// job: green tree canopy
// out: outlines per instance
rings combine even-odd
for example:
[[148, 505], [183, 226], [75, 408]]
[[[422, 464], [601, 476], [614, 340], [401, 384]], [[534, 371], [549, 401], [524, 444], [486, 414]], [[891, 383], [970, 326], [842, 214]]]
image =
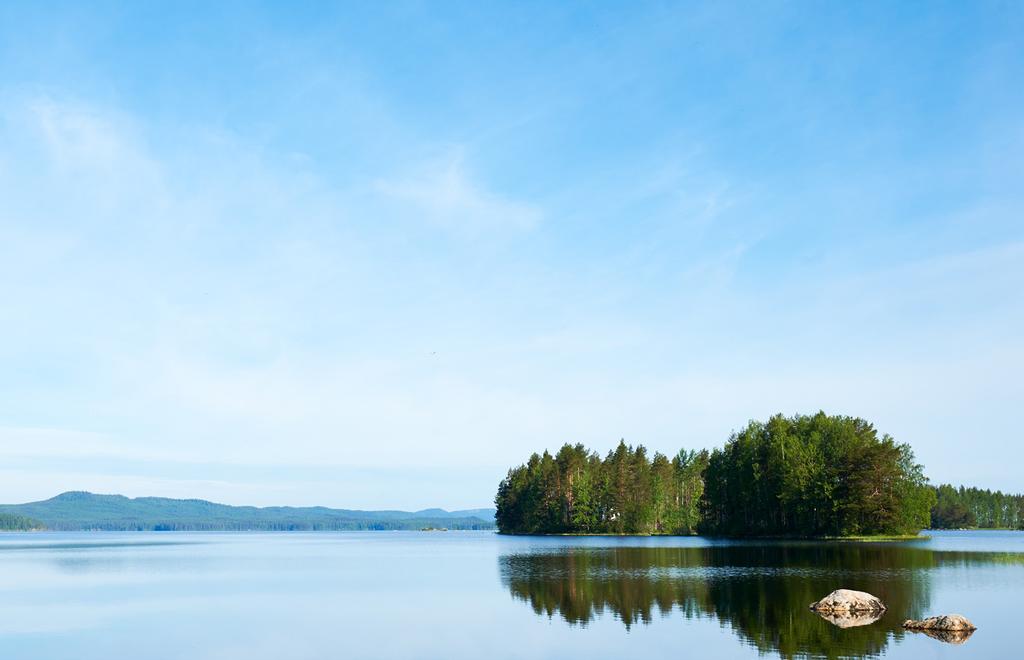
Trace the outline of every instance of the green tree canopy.
[[871, 424], [859, 418], [819, 414], [773, 417], [766, 422], [751, 422], [715, 452], [682, 450], [671, 459], [657, 452], [651, 457], [642, 445], [633, 447], [622, 441], [603, 458], [581, 445], [565, 445], [553, 456], [547, 452], [532, 455], [526, 463], [510, 470], [498, 489], [496, 500], [498, 530], [507, 533], [595, 533], [688, 534], [698, 530], [710, 534], [741, 536], [832, 536], [909, 534], [928, 526], [936, 496], [909, 446], [877, 433]]
[[499, 486], [496, 498], [497, 522], [500, 530], [507, 533], [608, 533], [683, 534], [693, 533], [699, 520], [699, 503], [703, 488], [703, 473], [709, 457], [707, 452], [681, 452], [671, 460], [657, 452], [650, 459], [644, 446], [632, 447], [622, 441], [603, 459], [581, 445], [564, 445], [554, 457], [549, 453], [532, 455], [526, 463], [511, 469]]
[[908, 445], [896, 443], [888, 434], [880, 437], [872, 425], [863, 419], [819, 413], [815, 415], [775, 416], [766, 422], [750, 422], [746, 428], [732, 436], [723, 448], [712, 452], [705, 478], [707, 485], [701, 529], [709, 533], [731, 535], [761, 535], [836, 536], [915, 533], [928, 526], [935, 495]]
[[1005, 494], [1000, 491], [960, 486], [959, 488], [944, 484], [936, 488], [937, 501], [931, 512], [931, 525], [932, 529], [985, 528], [998, 528], [1019, 529], [1024, 528], [1024, 495]]

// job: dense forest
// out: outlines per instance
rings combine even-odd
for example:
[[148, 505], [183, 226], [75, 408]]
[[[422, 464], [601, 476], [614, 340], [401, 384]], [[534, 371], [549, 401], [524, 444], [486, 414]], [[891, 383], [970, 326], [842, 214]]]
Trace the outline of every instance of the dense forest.
[[708, 452], [683, 451], [671, 460], [658, 452], [650, 459], [644, 446], [631, 447], [622, 442], [603, 459], [579, 445], [564, 445], [556, 455], [534, 454], [526, 463], [512, 469], [500, 484], [496, 498], [498, 528], [504, 533], [617, 533], [656, 534], [703, 533], [738, 536], [832, 536], [909, 534], [929, 526], [931, 509], [936, 497], [908, 445], [896, 443], [890, 436], [879, 437], [872, 425], [862, 419], [821, 414], [789, 417], [778, 415], [765, 422], [753, 422], [730, 438], [724, 448]]
[[527, 463], [512, 469], [501, 483], [496, 498], [498, 528], [508, 533], [617, 533], [682, 534], [695, 532], [700, 518], [700, 503], [709, 456], [707, 452], [681, 452], [671, 459], [657, 452], [651, 459], [643, 446], [631, 447], [622, 442], [603, 459], [580, 445], [565, 445], [553, 456], [547, 452], [532, 455]]
[[417, 512], [344, 510], [321, 507], [270, 507], [232, 506], [195, 499], [177, 499], [150, 497], [130, 498], [119, 495], [104, 495], [85, 492], [67, 492], [47, 500], [15, 505], [0, 505], [0, 514], [32, 518], [48, 529], [59, 531], [92, 530], [116, 531], [322, 531], [391, 530], [418, 530], [424, 528], [437, 528], [476, 530], [494, 528], [493, 511], [486, 509], [448, 512], [440, 509], [429, 509]]
[[872, 425], [862, 419], [819, 413], [813, 416], [773, 417], [765, 423], [753, 422], [730, 438], [723, 449], [713, 451], [707, 470], [703, 530], [713, 534], [738, 535], [834, 536], [914, 534], [927, 526], [935, 495], [908, 445], [896, 443], [889, 435], [880, 437]]
[[931, 512], [931, 527], [935, 529], [987, 528], [1024, 529], [1024, 495], [1013, 495], [962, 486], [955, 488], [950, 485], [941, 485], [936, 488], [937, 500]]
[[44, 525], [39, 521], [23, 516], [7, 513], [0, 513], [0, 531], [30, 531], [43, 529]]

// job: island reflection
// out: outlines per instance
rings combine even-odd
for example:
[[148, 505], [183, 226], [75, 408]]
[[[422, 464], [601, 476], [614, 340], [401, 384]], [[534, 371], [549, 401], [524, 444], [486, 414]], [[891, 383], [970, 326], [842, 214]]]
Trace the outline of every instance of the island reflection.
[[[557, 552], [510, 554], [499, 558], [501, 580], [514, 598], [528, 603], [537, 615], [559, 616], [570, 624], [584, 626], [605, 612], [611, 612], [626, 628], [674, 613], [687, 619], [712, 618], [730, 626], [740, 639], [763, 653], [776, 652], [786, 658], [809, 654], [824, 657], [867, 657], [881, 654], [890, 642], [909, 634], [900, 627], [904, 618], [919, 618], [929, 609], [931, 569], [956, 564], [972, 564], [1006, 561], [1006, 556], [987, 553], [939, 552], [908, 546], [835, 543], [748, 543], [678, 548], [662, 547], [566, 548]], [[866, 591], [879, 596], [889, 608], [879, 619], [830, 621], [808, 610], [809, 604], [838, 587]]]

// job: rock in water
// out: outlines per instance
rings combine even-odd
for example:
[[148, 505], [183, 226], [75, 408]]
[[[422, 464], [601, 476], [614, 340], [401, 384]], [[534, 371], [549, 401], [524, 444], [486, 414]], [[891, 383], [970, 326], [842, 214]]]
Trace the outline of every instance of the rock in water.
[[907, 620], [903, 623], [903, 627], [910, 630], [922, 632], [931, 637], [947, 643], [960, 644], [966, 642], [976, 629], [973, 623], [961, 615], [954, 614], [930, 617], [920, 621]]
[[973, 631], [977, 629], [975, 625], [969, 621], [966, 617], [957, 614], [930, 617], [919, 621], [911, 620], [907, 620], [902, 624], [905, 629], [919, 630], [963, 631]]
[[886, 607], [879, 598], [865, 592], [843, 589], [839, 589], [831, 593], [820, 600], [810, 605], [810, 609], [819, 612], [837, 613], [850, 612], [867, 612], [884, 611]]

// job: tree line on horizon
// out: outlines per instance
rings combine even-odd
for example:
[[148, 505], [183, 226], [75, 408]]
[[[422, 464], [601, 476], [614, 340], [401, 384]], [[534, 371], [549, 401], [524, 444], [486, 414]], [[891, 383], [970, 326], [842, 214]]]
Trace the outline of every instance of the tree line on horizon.
[[556, 453], [533, 454], [526, 463], [511, 469], [499, 485], [495, 500], [499, 532], [514, 534], [587, 533], [638, 534], [704, 534], [735, 536], [842, 536], [915, 534], [923, 528], [948, 526], [942, 514], [953, 499], [946, 489], [954, 490], [974, 525], [955, 526], [1021, 526], [1020, 499], [973, 489], [932, 488], [909, 445], [898, 443], [861, 418], [819, 414], [773, 417], [766, 422], [752, 421], [715, 451], [681, 451], [672, 460], [657, 452], [651, 458], [642, 444], [632, 448], [623, 441], [603, 458], [581, 445], [565, 445]]
[[944, 483], [936, 488], [937, 501], [931, 512], [931, 528], [936, 529], [962, 529], [971, 528], [994, 529], [1024, 529], [1024, 495], [1005, 494], [1000, 491], [961, 486], [958, 488]]
[[9, 513], [0, 512], [0, 531], [32, 531], [45, 529], [45, 525], [39, 521], [28, 517]]

